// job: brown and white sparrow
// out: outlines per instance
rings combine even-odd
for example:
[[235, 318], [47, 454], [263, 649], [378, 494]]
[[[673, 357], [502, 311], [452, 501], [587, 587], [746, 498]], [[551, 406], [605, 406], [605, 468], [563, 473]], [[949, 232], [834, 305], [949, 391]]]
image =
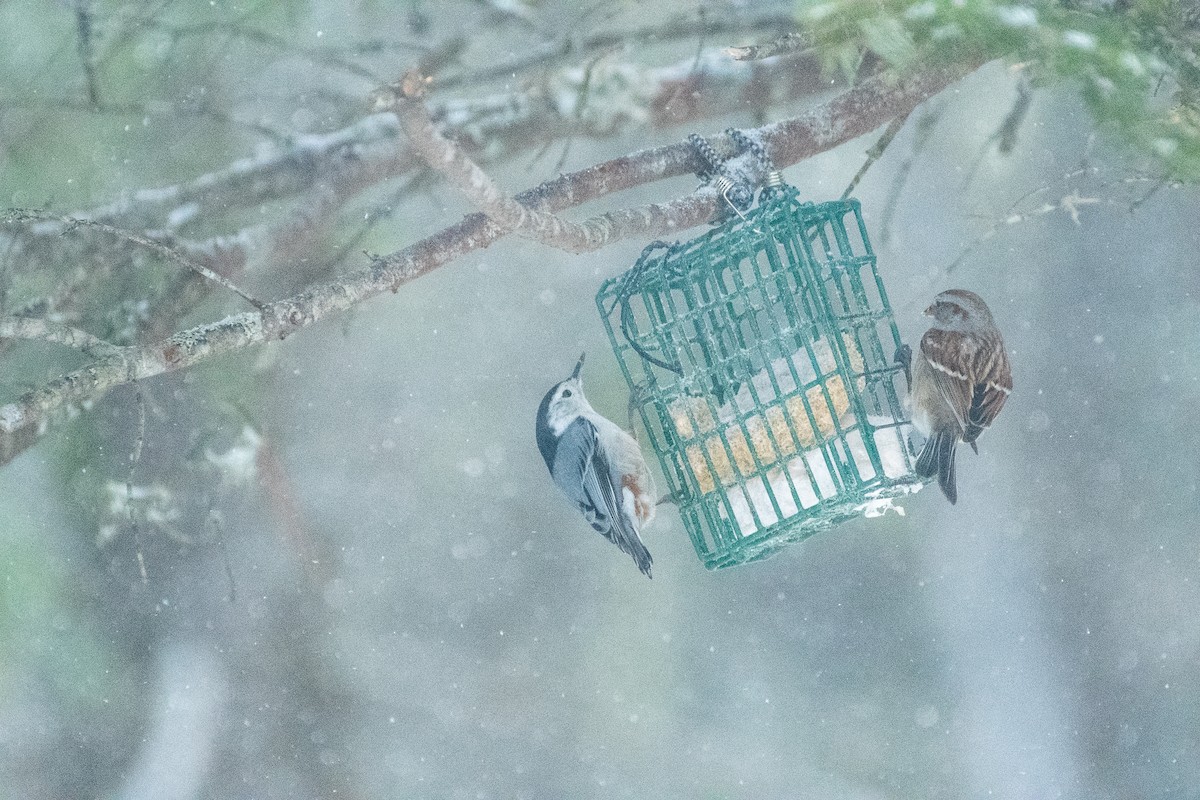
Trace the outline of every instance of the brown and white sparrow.
[[937, 476], [941, 490], [952, 505], [958, 500], [955, 479], [955, 452], [959, 440], [968, 443], [977, 452], [976, 439], [990, 426], [1002, 409], [1013, 388], [1011, 372], [1002, 336], [985, 302], [975, 293], [960, 288], [941, 292], [924, 314], [933, 318], [933, 326], [923, 335], [913, 369], [910, 397], [913, 424], [927, 439], [915, 466], [916, 472], [925, 477]]

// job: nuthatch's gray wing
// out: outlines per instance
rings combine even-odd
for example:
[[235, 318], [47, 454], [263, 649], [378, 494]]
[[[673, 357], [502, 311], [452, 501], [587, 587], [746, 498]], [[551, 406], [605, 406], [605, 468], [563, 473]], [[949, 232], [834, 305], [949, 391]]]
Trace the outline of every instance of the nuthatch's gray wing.
[[644, 575], [651, 576], [652, 557], [640, 538], [636, 525], [623, 511], [621, 476], [614, 471], [599, 442], [598, 430], [592, 422], [581, 416], [567, 427], [558, 441], [551, 472], [554, 481], [583, 514], [589, 524], [624, 552], [630, 555]]

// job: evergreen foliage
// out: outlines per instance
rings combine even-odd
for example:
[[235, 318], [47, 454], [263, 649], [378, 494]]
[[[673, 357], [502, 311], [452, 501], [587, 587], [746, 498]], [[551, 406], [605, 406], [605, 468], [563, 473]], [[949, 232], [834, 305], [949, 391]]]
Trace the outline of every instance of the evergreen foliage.
[[1179, 0], [1119, 0], [1115, 4], [1067, 3], [1044, 0], [1021, 5], [979, 0], [799, 0], [799, 18], [828, 68], [853, 76], [868, 51], [900, 73], [933, 64], [974, 63], [1001, 58], [1026, 70], [1038, 85], [1065, 79], [1076, 84], [1099, 126], [1116, 130], [1140, 153], [1154, 157], [1170, 177], [1194, 179], [1200, 177], [1200, 65], [1195, 46], [1200, 37], [1200, 9]]

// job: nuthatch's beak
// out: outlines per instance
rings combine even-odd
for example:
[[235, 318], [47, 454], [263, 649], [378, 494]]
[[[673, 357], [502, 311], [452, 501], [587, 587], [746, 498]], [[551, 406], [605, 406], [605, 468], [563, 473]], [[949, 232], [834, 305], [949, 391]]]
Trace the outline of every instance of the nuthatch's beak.
[[573, 379], [579, 378], [586, 356], [586, 352], [581, 354], [581, 355], [570, 377]]

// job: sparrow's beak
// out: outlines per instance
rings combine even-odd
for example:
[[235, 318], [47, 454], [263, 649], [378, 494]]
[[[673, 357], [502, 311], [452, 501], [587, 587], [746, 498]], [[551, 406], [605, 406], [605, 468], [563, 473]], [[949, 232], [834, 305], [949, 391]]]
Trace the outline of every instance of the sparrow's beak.
[[922, 313], [925, 317], [930, 317], [934, 315], [934, 306], [932, 305], [925, 309]]
[[586, 352], [581, 354], [581, 355], [570, 377], [572, 379], [576, 379], [580, 377], [581, 372], [586, 356]]

